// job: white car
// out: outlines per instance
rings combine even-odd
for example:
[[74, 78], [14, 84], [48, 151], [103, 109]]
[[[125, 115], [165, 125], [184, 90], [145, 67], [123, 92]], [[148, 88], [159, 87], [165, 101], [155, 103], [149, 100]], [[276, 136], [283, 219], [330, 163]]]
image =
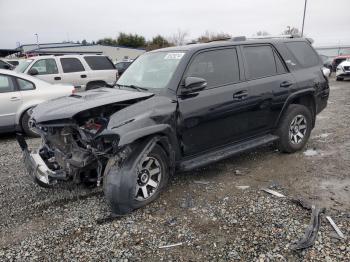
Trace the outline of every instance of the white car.
[[30, 114], [30, 110], [37, 105], [45, 101], [59, 97], [71, 95], [75, 91], [74, 86], [60, 85], [53, 85], [36, 78], [20, 73], [8, 70], [4, 70], [0, 69], [0, 133], [9, 132], [17, 130], [21, 130], [32, 136], [36, 135], [31, 131], [29, 122]]
[[336, 79], [337, 81], [341, 81], [345, 79], [343, 78], [349, 78], [350, 80], [350, 59], [348, 59], [342, 62], [337, 66], [336, 73]]
[[58, 83], [73, 84], [79, 91], [83, 91], [109, 85], [114, 85], [118, 77], [118, 71], [112, 62], [108, 57], [100, 55], [67, 55], [55, 56], [42, 56], [32, 57], [21, 62], [15, 69], [15, 71], [28, 74], [39, 78], [53, 84]]

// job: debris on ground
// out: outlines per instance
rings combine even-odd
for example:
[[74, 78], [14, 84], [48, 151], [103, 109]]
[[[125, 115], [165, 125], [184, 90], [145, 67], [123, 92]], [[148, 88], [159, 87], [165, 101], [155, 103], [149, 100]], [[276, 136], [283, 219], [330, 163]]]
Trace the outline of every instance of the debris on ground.
[[279, 197], [286, 197], [284, 195], [274, 190], [264, 188], [262, 189], [261, 190], [273, 195]]
[[311, 208], [312, 210], [311, 218], [310, 223], [306, 229], [303, 238], [300, 239], [291, 249], [296, 250], [305, 249], [314, 245], [320, 226], [321, 221], [320, 218], [320, 214], [324, 213], [325, 209], [323, 208], [319, 208], [313, 205]]
[[196, 184], [207, 185], [211, 183], [209, 181], [199, 180], [194, 180], [194, 183]]
[[335, 223], [331, 217], [330, 216], [326, 216], [326, 217], [329, 222], [340, 238], [344, 239], [345, 237], [344, 235], [339, 228]]
[[250, 188], [250, 186], [236, 186], [236, 188], [243, 190]]
[[180, 242], [179, 243], [167, 245], [161, 246], [159, 247], [160, 249], [165, 248], [169, 248], [179, 246], [183, 244], [184, 243]]
[[315, 156], [319, 153], [314, 149], [306, 149], [308, 150], [304, 151], [304, 155], [307, 156]]
[[244, 173], [241, 171], [237, 169], [234, 171], [234, 175], [239, 176], [243, 175]]

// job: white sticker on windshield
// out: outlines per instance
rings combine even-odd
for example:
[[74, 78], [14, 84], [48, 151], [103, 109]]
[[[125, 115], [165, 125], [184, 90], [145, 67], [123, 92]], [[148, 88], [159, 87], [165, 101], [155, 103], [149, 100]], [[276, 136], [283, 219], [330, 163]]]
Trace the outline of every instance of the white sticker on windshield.
[[164, 59], [168, 59], [179, 60], [183, 57], [184, 53], [168, 53], [164, 58]]

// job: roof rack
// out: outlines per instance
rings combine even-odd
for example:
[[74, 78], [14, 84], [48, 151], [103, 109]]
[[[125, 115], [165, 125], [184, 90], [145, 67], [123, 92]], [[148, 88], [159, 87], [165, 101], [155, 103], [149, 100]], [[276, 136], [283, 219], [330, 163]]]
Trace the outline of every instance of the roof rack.
[[286, 34], [284, 35], [270, 35], [262, 36], [250, 37], [247, 39], [267, 39], [282, 38], [299, 38], [299, 36], [298, 35]]

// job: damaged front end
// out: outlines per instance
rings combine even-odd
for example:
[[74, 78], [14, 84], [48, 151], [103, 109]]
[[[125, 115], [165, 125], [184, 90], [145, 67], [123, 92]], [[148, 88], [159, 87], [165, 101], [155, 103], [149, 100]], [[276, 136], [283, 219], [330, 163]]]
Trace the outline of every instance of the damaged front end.
[[41, 146], [36, 150], [30, 151], [22, 134], [18, 133], [17, 138], [19, 144], [23, 152], [26, 168], [29, 174], [33, 176], [38, 183], [43, 186], [49, 186], [55, 184], [58, 180], [71, 181], [78, 183], [95, 184], [99, 185], [101, 181], [104, 169], [108, 160], [119, 152], [123, 150], [123, 148], [118, 147], [119, 135], [111, 129], [107, 128], [111, 115], [133, 104], [145, 99], [146, 98], [134, 98], [126, 101], [122, 101], [101, 106], [86, 109], [79, 112], [73, 111], [71, 118], [59, 119], [50, 119], [47, 121], [37, 121], [43, 116], [43, 112], [46, 106], [35, 108], [32, 116], [33, 130], [41, 136], [42, 140]]

